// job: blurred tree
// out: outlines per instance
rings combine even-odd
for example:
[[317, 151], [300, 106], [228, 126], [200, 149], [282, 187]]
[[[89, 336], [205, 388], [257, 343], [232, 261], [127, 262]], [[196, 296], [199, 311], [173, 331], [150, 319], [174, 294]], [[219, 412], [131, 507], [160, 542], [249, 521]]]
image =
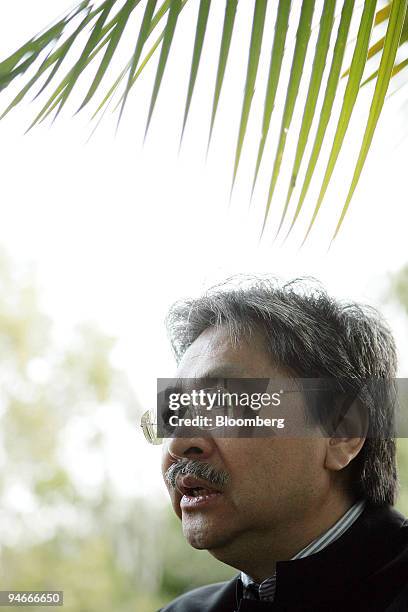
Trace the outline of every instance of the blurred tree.
[[[398, 504], [399, 509], [408, 515], [408, 438], [400, 438], [398, 441], [398, 459], [400, 479], [400, 494]], [[390, 289], [390, 298], [397, 303], [408, 318], [408, 265], [405, 265], [399, 272], [392, 277]]]
[[[16, 269], [0, 251], [0, 521], [0, 589], [64, 590], [65, 608], [68, 612], [151, 612], [182, 591], [205, 582], [220, 580], [234, 573], [205, 553], [196, 552], [187, 545], [175, 518], [143, 492], [125, 497], [118, 494], [107, 456], [109, 428], [104, 420], [111, 413], [115, 422], [121, 417], [137, 443], [138, 404], [126, 379], [112, 364], [111, 355], [115, 342], [89, 324], [78, 327], [72, 339], [63, 345], [57, 341], [52, 324], [42, 310], [33, 277]], [[78, 470], [88, 474], [87, 479], [78, 478]], [[138, 462], [137, 456], [129, 456], [129, 464]]]
[[[50, 320], [42, 312], [32, 278], [28, 275], [20, 275], [2, 253], [0, 260], [0, 318], [1, 402], [0, 406], [1, 436], [0, 452], [1, 470], [0, 491], [2, 527], [0, 538], [3, 588], [24, 589], [64, 589], [67, 610], [134, 610], [139, 588], [135, 580], [135, 567], [123, 568], [117, 541], [123, 527], [119, 508], [124, 516], [124, 528], [130, 519], [134, 522], [143, 506], [137, 499], [126, 503], [115, 500], [107, 471], [98, 473], [91, 493], [83, 491], [78, 487], [64, 454], [72, 441], [71, 426], [78, 419], [89, 422], [90, 432], [85, 441], [82, 458], [96, 449], [102, 467], [106, 434], [98, 428], [97, 414], [104, 405], [115, 409], [117, 403], [125, 406], [130, 428], [134, 427], [135, 400], [125, 378], [111, 364], [111, 351], [115, 342], [91, 326], [83, 326], [77, 329], [70, 345], [62, 347], [56, 342]], [[144, 544], [141, 532], [133, 540], [135, 551]]]

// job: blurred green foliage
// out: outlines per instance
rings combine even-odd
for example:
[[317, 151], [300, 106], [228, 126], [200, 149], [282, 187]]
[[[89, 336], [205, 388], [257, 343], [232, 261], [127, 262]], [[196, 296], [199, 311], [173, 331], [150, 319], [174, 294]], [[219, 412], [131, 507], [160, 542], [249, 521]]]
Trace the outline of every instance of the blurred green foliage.
[[[144, 495], [119, 497], [106, 464], [106, 431], [96, 428], [97, 417], [103, 408], [115, 411], [120, 404], [137, 445], [139, 408], [125, 376], [112, 365], [113, 340], [89, 324], [78, 327], [70, 340], [59, 341], [51, 322], [44, 313], [32, 276], [19, 270], [0, 251], [0, 521], [0, 589], [64, 590], [64, 609], [70, 612], [152, 612], [185, 590], [205, 582], [222, 580], [234, 574], [232, 570], [214, 560], [205, 552], [197, 552], [187, 545], [172, 511]], [[89, 429], [78, 463], [89, 453], [97, 463], [95, 481], [88, 489], [78, 485], [64, 454], [78, 429]]]
[[390, 297], [396, 300], [408, 316], [408, 265], [405, 265], [399, 272], [392, 277], [391, 282], [390, 293]]
[[[387, 298], [398, 306], [405, 314], [408, 328], [408, 265], [405, 265], [401, 270], [392, 276]], [[408, 515], [408, 439], [402, 438], [398, 440], [398, 462], [400, 482], [400, 492], [397, 504], [397, 508], [401, 510], [404, 514]], [[397, 343], [398, 346], [398, 338]]]
[[[152, 612], [181, 593], [197, 586], [227, 579], [237, 572], [216, 561], [206, 551], [195, 551], [185, 542], [177, 519], [171, 509], [146, 496], [118, 496], [112, 476], [106, 467], [105, 446], [107, 433], [95, 426], [95, 419], [102, 409], [116, 411], [119, 404], [123, 409], [129, 429], [137, 440], [138, 404], [125, 377], [112, 363], [113, 340], [90, 325], [81, 325], [69, 340], [61, 344], [51, 322], [42, 310], [34, 279], [18, 270], [2, 255], [0, 259], [0, 495], [0, 589], [31, 590], [51, 589], [64, 590], [66, 612]], [[94, 456], [100, 469], [91, 487], [79, 486], [64, 453], [76, 431], [72, 426], [79, 423], [91, 432], [84, 439], [84, 452]], [[399, 440], [401, 491], [398, 507], [408, 514], [408, 440]], [[401, 273], [392, 288], [392, 296], [408, 309], [408, 274]]]

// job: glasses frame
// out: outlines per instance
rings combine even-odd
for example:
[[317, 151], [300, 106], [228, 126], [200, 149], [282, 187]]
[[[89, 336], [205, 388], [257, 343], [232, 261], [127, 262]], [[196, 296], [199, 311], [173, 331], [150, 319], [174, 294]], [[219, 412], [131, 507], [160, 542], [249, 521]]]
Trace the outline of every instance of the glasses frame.
[[[151, 409], [148, 409], [142, 414], [140, 424], [144, 434], [145, 439], [152, 445], [161, 445], [164, 439], [169, 439], [167, 438], [162, 438], [157, 436], [157, 427], [158, 423], [154, 419]], [[303, 393], [311, 391], [324, 391], [320, 388], [310, 388], [306, 389], [298, 389], [282, 390], [282, 393], [286, 394], [291, 393]], [[228, 389], [217, 387], [212, 388], [204, 389], [204, 391], [212, 391], [216, 392]], [[219, 428], [216, 426], [210, 428], [197, 426], [197, 428], [206, 431], [217, 429]], [[191, 406], [188, 407], [186, 412], [193, 411], [198, 407]]]

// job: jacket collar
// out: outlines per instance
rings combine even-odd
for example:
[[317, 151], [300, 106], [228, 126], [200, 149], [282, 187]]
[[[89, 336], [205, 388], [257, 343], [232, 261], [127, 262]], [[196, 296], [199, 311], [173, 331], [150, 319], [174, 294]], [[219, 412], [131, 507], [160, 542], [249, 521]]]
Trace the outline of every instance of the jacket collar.
[[[343, 536], [320, 552], [304, 558], [288, 561], [277, 562], [277, 587], [275, 603], [291, 607], [307, 602], [309, 606], [317, 605], [321, 602], [332, 598], [334, 593], [350, 592], [353, 587], [379, 571], [401, 551], [408, 546], [408, 529], [400, 530], [407, 521], [399, 512], [389, 506], [374, 507], [368, 504], [363, 513]], [[242, 600], [242, 582], [238, 576], [227, 582], [219, 594], [225, 610], [238, 610], [244, 612], [246, 605], [250, 606], [247, 610], [267, 610], [270, 603]], [[210, 608], [216, 610], [222, 608]]]

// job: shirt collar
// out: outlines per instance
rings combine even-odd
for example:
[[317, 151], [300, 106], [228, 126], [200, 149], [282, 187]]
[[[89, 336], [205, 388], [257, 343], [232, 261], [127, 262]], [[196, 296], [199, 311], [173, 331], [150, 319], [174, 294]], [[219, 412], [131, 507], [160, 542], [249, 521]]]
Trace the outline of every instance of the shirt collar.
[[[330, 528], [311, 542], [292, 557], [291, 560], [300, 559], [318, 553], [341, 537], [353, 524], [363, 512], [365, 505], [365, 501], [359, 501], [349, 508], [345, 514]], [[243, 597], [249, 599], [260, 599], [264, 601], [273, 601], [276, 590], [276, 583], [277, 577], [276, 572], [270, 577], [258, 584], [248, 575], [241, 571], [240, 577], [243, 585]]]

